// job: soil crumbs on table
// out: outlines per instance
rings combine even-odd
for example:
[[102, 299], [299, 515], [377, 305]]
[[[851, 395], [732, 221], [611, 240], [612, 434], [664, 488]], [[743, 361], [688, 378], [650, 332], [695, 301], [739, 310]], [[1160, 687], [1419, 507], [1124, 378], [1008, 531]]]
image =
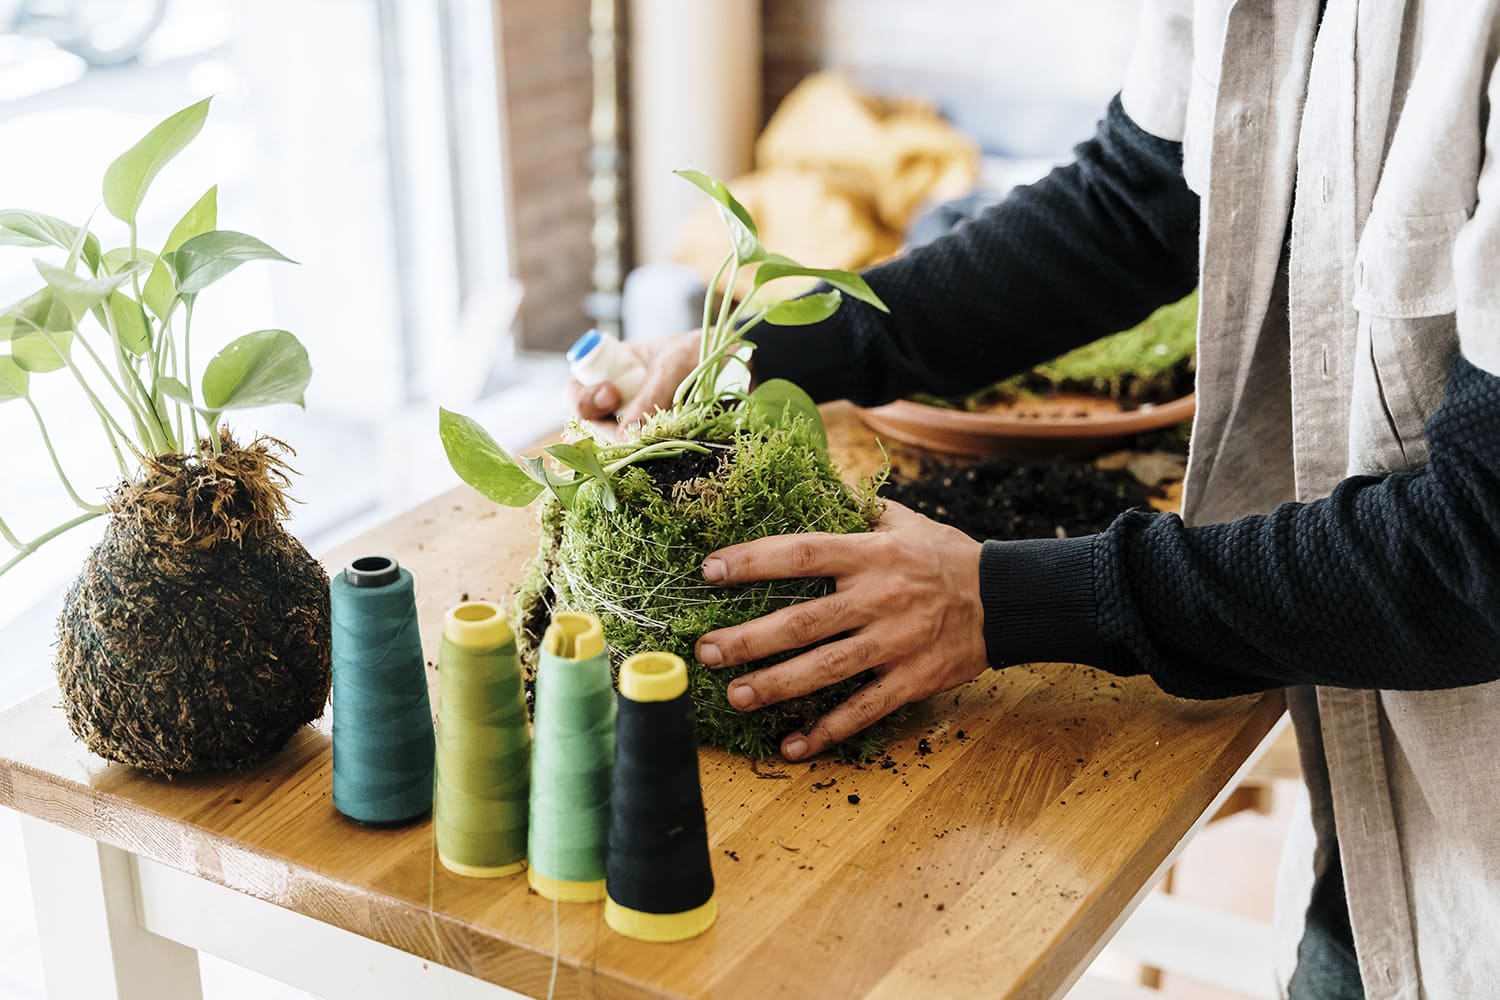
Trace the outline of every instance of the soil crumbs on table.
[[1100, 469], [1089, 462], [1065, 459], [986, 459], [970, 465], [953, 464], [924, 455], [918, 478], [902, 480], [893, 477], [880, 490], [881, 495], [981, 540], [1068, 537], [1103, 531], [1120, 512], [1146, 506], [1153, 491], [1123, 469]]

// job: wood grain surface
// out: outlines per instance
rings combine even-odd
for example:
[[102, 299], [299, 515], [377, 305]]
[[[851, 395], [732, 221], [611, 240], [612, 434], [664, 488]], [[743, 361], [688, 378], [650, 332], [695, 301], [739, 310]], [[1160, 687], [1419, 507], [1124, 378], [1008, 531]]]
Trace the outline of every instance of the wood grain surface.
[[[331, 801], [329, 719], [305, 730], [268, 763], [243, 773], [162, 780], [94, 758], [72, 739], [51, 691], [0, 716], [0, 804], [521, 992], [545, 995], [555, 953], [561, 963], [558, 996], [984, 996], [1047, 997], [1063, 983], [1273, 725], [1284, 710], [1280, 693], [1213, 703], [1173, 700], [1142, 679], [1121, 680], [1075, 665], [1037, 665], [990, 673], [919, 708], [885, 761], [757, 766], [714, 750], [700, 756], [721, 919], [704, 937], [670, 946], [624, 940], [605, 928], [600, 905], [561, 905], [554, 943], [554, 905], [529, 892], [524, 877], [487, 881], [461, 879], [434, 865], [429, 822], [389, 831], [359, 827], [337, 814]], [[463, 596], [507, 600], [534, 545], [534, 513], [499, 508], [461, 487], [326, 555], [331, 572], [358, 554], [392, 554], [416, 573], [424, 647], [434, 660], [442, 613]], [[847, 471], [869, 473], [881, 459], [872, 438], [844, 404], [825, 408], [836, 458]]]

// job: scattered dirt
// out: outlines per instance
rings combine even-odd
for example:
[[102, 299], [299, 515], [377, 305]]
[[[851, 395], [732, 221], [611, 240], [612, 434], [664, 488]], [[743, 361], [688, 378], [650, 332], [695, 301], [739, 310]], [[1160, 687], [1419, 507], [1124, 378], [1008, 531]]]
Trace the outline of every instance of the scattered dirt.
[[881, 490], [881, 494], [936, 520], [958, 528], [976, 539], [1008, 539], [1069, 537], [1102, 531], [1120, 512], [1146, 505], [1152, 492], [1126, 470], [1099, 469], [1090, 462], [1064, 459], [1045, 460], [989, 459], [962, 466], [924, 456], [919, 477], [906, 480], [891, 479]]

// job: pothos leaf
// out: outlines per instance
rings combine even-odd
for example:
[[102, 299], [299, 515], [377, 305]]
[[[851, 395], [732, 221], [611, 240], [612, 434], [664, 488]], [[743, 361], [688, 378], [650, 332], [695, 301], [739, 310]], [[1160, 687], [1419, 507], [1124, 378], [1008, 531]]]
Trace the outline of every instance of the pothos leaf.
[[260, 240], [247, 234], [225, 230], [213, 230], [187, 240], [175, 251], [163, 254], [161, 259], [172, 269], [178, 293], [184, 296], [196, 294], [247, 261], [256, 260], [272, 260], [296, 263]]
[[0, 355], [0, 403], [26, 397], [29, 389], [29, 372], [22, 368], [10, 356]]
[[189, 388], [177, 378], [170, 376], [164, 376], [156, 381], [156, 387], [160, 389], [163, 394], [172, 399], [189, 405], [193, 404], [192, 394]]
[[582, 477], [574, 476], [566, 479], [553, 473], [540, 456], [531, 456], [521, 455], [521, 462], [530, 477], [552, 493], [555, 498], [566, 508], [571, 508], [577, 492], [585, 481]]
[[440, 437], [451, 466], [463, 481], [491, 500], [506, 506], [523, 507], [535, 500], [544, 487], [515, 462], [505, 451], [478, 423], [471, 418], [440, 408], [439, 425]]
[[134, 224], [139, 207], [157, 173], [197, 136], [206, 117], [211, 97], [194, 104], [170, 116], [153, 128], [133, 146], [114, 160], [107, 169], [103, 183], [103, 196], [106, 208], [117, 218], [129, 224]]
[[826, 452], [828, 444], [826, 429], [816, 404], [808, 394], [793, 382], [783, 379], [770, 379], [760, 385], [749, 395], [748, 406], [752, 414], [772, 424], [780, 424], [800, 417], [805, 418], [811, 423], [817, 434], [822, 447]]
[[146, 353], [150, 345], [150, 329], [149, 322], [140, 304], [126, 294], [117, 291], [110, 294], [106, 302], [116, 335], [124, 349], [131, 354], [139, 357]]
[[112, 273], [118, 272], [131, 262], [139, 260], [153, 266], [158, 257], [150, 251], [143, 248], [138, 248], [133, 252], [127, 247], [118, 247], [105, 252], [102, 257], [102, 264], [105, 270]]
[[800, 276], [816, 278], [847, 294], [886, 313], [890, 310], [861, 276], [843, 270], [806, 267], [787, 257], [777, 254], [767, 254], [755, 273], [754, 288], [758, 289], [769, 282], [787, 277]]
[[304, 405], [304, 393], [311, 377], [311, 367], [306, 350], [294, 335], [285, 330], [270, 329], [252, 332], [236, 339], [216, 355], [205, 368], [202, 383], [203, 404], [214, 410], [241, 409], [277, 403]]
[[11, 357], [19, 367], [33, 373], [44, 373], [61, 369], [65, 365], [74, 335], [68, 331], [50, 331], [45, 333], [39, 332], [17, 336], [11, 341]]
[[835, 289], [826, 292], [816, 293], [776, 303], [765, 314], [766, 321], [780, 326], [802, 326], [820, 322], [835, 314], [841, 301], [842, 293]]
[[546, 447], [545, 451], [579, 474], [590, 477], [598, 483], [603, 492], [603, 505], [606, 511], [615, 511], [618, 501], [608, 474], [597, 455], [595, 442], [588, 438], [575, 443], [560, 443]]
[[[194, 204], [174, 226], [162, 248], [163, 256], [178, 250], [186, 241], [217, 229], [217, 186], [213, 186]], [[176, 290], [175, 280], [165, 261], [156, 260], [142, 292], [143, 304], [160, 319], [164, 319], [169, 312]]]
[[[35, 247], [51, 246], [69, 251], [79, 236], [81, 228], [44, 213], [22, 210], [0, 210], [0, 245]], [[82, 256], [92, 272], [97, 270], [100, 260], [100, 243], [94, 235], [86, 234], [82, 242]]]
[[75, 323], [92, 308], [105, 300], [134, 274], [148, 266], [142, 261], [131, 262], [120, 272], [93, 278], [83, 278], [71, 271], [59, 268], [39, 259], [34, 262], [38, 271], [56, 297], [69, 311]]
[[766, 252], [759, 242], [757, 226], [750, 214], [721, 181], [701, 171], [690, 169], [683, 169], [675, 172], [708, 194], [719, 205], [719, 213], [731, 235], [736, 255], [742, 264], [765, 259]]

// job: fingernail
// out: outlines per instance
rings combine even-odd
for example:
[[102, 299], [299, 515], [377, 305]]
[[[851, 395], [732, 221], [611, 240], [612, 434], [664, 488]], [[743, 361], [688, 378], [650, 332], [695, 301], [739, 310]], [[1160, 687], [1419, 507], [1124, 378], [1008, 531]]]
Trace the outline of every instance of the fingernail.
[[606, 385], [600, 385], [594, 389], [591, 397], [593, 405], [597, 408], [602, 410], [610, 408], [611, 400], [611, 391]]
[[783, 748], [783, 753], [786, 758], [793, 760], [799, 759], [806, 755], [807, 749], [807, 745], [805, 741], [801, 739], [793, 739], [786, 743]]
[[706, 666], [719, 666], [722, 661], [722, 655], [718, 646], [712, 643], [699, 643], [696, 653], [697, 661]]
[[754, 701], [754, 692], [747, 684], [737, 684], [728, 689], [728, 699], [733, 706], [743, 709], [751, 706]]
[[726, 578], [726, 568], [724, 562], [717, 558], [709, 558], [702, 565], [702, 575], [707, 582], [714, 583], [720, 582]]

